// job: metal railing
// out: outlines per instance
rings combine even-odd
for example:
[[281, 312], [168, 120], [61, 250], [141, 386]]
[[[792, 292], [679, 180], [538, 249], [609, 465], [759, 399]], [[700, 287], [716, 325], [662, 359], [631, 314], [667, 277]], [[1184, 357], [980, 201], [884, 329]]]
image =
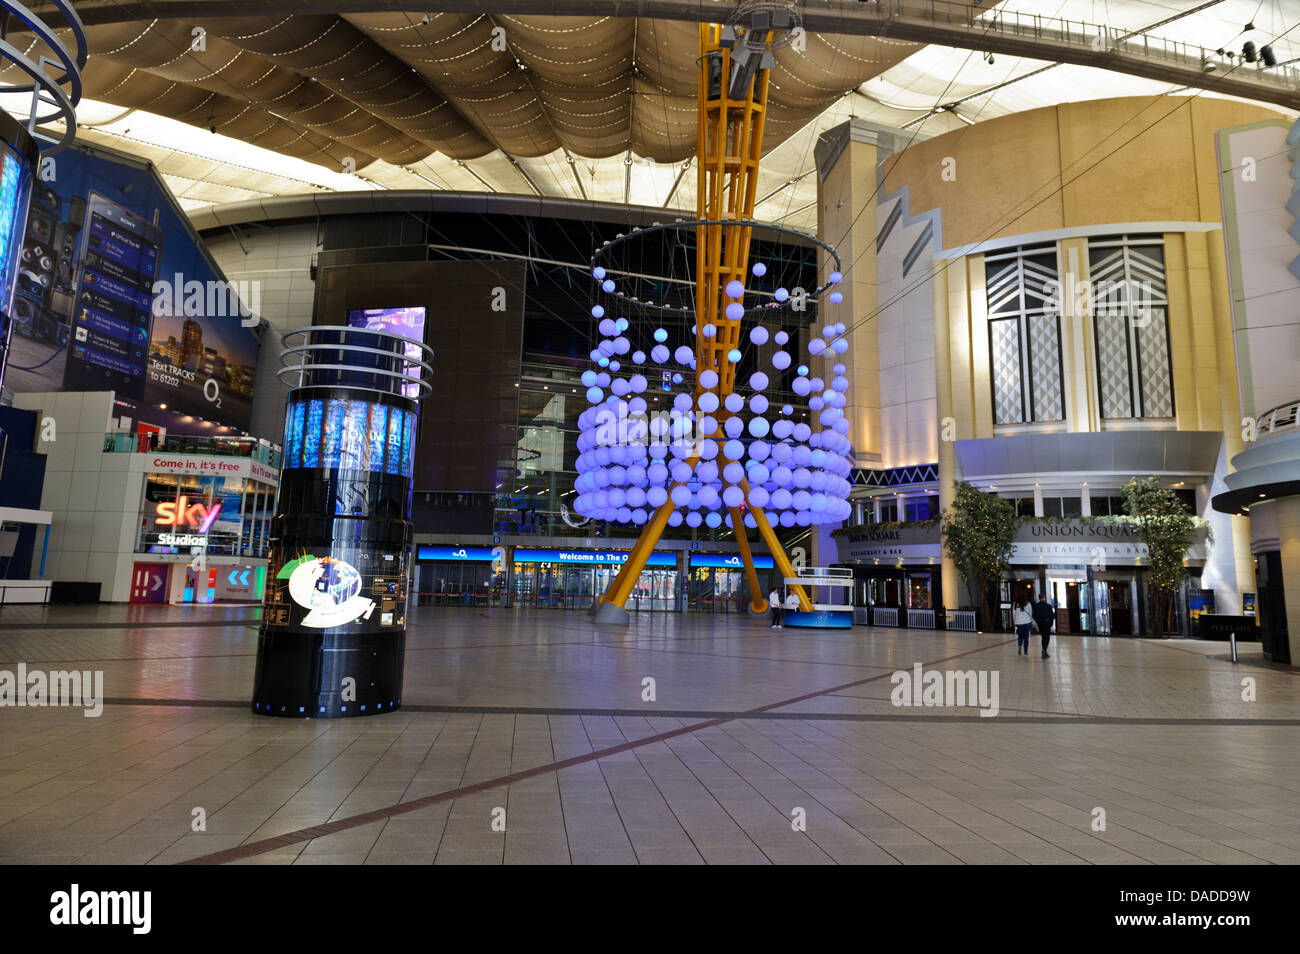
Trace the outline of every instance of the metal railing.
[[1165, 21], [1129, 30], [1108, 25], [951, 0], [801, 0], [798, 9], [807, 31], [886, 36], [905, 42], [928, 43], [1091, 66], [1174, 83], [1260, 99], [1294, 108], [1300, 100], [1300, 73], [1290, 61], [1267, 66], [1262, 57], [1248, 65], [1240, 56], [1157, 35]]
[[[1086, 48], [1095, 53], [1112, 52], [1145, 59], [1155, 59], [1200, 71], [1206, 63], [1229, 65], [1228, 61], [1214, 49], [1133, 30], [1112, 27], [1105, 24], [1016, 11], [1000, 7], [987, 7], [949, 0], [870, 0], [854, 3], [805, 1], [802, 5], [809, 12], [819, 8], [846, 7], [869, 13], [877, 11], [883, 20], [910, 21], [960, 28], [983, 36], [1009, 36], [1042, 43]], [[1242, 76], [1279, 87], [1296, 88], [1300, 74], [1287, 63], [1264, 69], [1261, 64]]]
[[271, 467], [281, 467], [282, 453], [280, 446], [265, 444], [252, 438], [230, 438], [198, 436], [168, 436], [160, 443], [154, 443], [154, 435], [144, 433], [110, 432], [105, 435], [104, 453], [168, 453], [250, 458]]
[[947, 610], [945, 614], [947, 630], [971, 632], [976, 632], [976, 612], [972, 610]]
[[899, 627], [899, 612], [897, 608], [885, 607], [871, 607], [871, 624], [877, 626], [882, 626]]
[[936, 624], [935, 611], [932, 609], [907, 609], [907, 628], [932, 629], [936, 629]]
[[1269, 410], [1258, 417], [1256, 440], [1261, 441], [1285, 431], [1292, 431], [1300, 429], [1300, 401], [1292, 401]]

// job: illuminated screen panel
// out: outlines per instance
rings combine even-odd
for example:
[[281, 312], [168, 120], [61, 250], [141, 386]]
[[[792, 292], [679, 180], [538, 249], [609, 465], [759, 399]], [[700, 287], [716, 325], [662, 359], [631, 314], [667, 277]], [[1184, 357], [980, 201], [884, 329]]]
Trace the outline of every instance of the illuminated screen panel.
[[403, 436], [401, 472], [403, 476], [411, 477], [412, 471], [415, 419], [415, 415], [408, 413], [405, 417]]
[[302, 466], [306, 468], [315, 468], [319, 466], [319, 458], [324, 402], [320, 400], [310, 400], [307, 407], [306, 421], [303, 434], [303, 449]]
[[19, 212], [24, 174], [23, 161], [13, 149], [5, 147], [0, 152], [0, 267], [3, 271], [0, 280], [6, 282], [4, 290], [6, 297], [0, 300], [7, 304], [7, 282], [15, 251], [15, 227]]
[[330, 469], [369, 471], [410, 477], [412, 472], [412, 456], [416, 419], [415, 413], [367, 401], [338, 398], [326, 401], [313, 399], [291, 403], [287, 411], [285, 468]]
[[371, 470], [381, 470], [386, 444], [388, 413], [388, 406], [377, 404], [371, 406], [369, 441], [370, 447], [369, 457]]
[[388, 444], [385, 462], [385, 471], [390, 474], [399, 474], [402, 469], [402, 441], [404, 412], [399, 409], [394, 408], [390, 410], [388, 430]]
[[367, 431], [367, 415], [370, 405], [363, 402], [349, 401], [342, 421], [340, 443], [340, 467], [353, 470], [369, 470], [369, 461]]
[[290, 406], [287, 413], [287, 420], [285, 432], [286, 438], [286, 444], [284, 454], [284, 467], [298, 467], [301, 463], [303, 447], [302, 442], [306, 410], [306, 404], [298, 403]]
[[[394, 333], [421, 343], [424, 339], [425, 310], [422, 306], [378, 309], [356, 309], [348, 311], [348, 326], [357, 328]], [[414, 360], [419, 360], [421, 350], [417, 343], [405, 346], [405, 356]], [[410, 398], [418, 397], [418, 388], [412, 384], [402, 386], [403, 395]], [[419, 370], [418, 365], [406, 365], [405, 373], [413, 375]]]

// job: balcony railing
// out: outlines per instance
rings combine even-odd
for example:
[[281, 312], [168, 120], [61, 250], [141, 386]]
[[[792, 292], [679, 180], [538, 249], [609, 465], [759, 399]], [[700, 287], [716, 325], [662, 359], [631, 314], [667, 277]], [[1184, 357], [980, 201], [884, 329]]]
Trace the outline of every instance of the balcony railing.
[[111, 432], [105, 435], [104, 453], [117, 453], [190, 454], [248, 458], [271, 467], [280, 468], [282, 461], [282, 452], [278, 446], [265, 444], [252, 438], [231, 438], [196, 436], [168, 436], [159, 443], [155, 435], [141, 433]]

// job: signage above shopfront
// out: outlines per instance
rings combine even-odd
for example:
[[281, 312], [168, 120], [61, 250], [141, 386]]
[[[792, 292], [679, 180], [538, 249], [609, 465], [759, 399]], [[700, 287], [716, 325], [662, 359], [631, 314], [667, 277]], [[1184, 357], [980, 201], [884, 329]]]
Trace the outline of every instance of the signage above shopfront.
[[182, 495], [177, 502], [161, 502], [156, 505], [156, 524], [170, 526], [196, 528], [199, 534], [206, 534], [221, 511], [221, 504], [217, 503], [210, 506], [200, 502], [190, 504], [188, 496]]
[[[554, 563], [580, 565], [620, 565], [627, 561], [628, 551], [538, 549], [515, 547], [513, 561], [521, 563]], [[651, 553], [646, 565], [648, 567], [675, 567], [677, 562], [675, 553]]]
[[133, 469], [156, 473], [241, 478], [249, 478], [262, 483], [277, 487], [279, 482], [279, 470], [252, 458], [177, 454], [156, 454], [134, 454]]
[[417, 547], [417, 560], [430, 561], [492, 562], [494, 558], [493, 548], [487, 547], [465, 547], [422, 545]]
[[[1074, 518], [1065, 520], [1024, 520], [1017, 529], [1010, 559], [1011, 564], [1050, 565], [1054, 564], [1089, 565], [1095, 568], [1140, 566], [1148, 561], [1148, 548], [1139, 539], [1134, 527], [1126, 522], [1109, 519]], [[1193, 542], [1186, 554], [1188, 562], [1199, 563], [1206, 559], [1206, 528], [1200, 527], [1193, 532]]]
[[[710, 568], [743, 569], [744, 565], [742, 559], [739, 554], [692, 553], [690, 557], [690, 568]], [[754, 569], [763, 570], [769, 570], [774, 568], [774, 562], [772, 556], [753, 555]]]
[[937, 520], [910, 524], [874, 525], [855, 525], [834, 532], [841, 563], [873, 565], [907, 563], [938, 563], [941, 557], [940, 528]]

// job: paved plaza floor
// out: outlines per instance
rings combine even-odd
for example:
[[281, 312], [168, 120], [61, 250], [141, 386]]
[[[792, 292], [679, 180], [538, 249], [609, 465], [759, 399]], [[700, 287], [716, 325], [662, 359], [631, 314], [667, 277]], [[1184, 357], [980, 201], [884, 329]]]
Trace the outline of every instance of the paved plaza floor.
[[[1221, 642], [1054, 637], [1049, 660], [1017, 655], [1014, 637], [862, 627], [838, 631], [772, 630], [765, 621], [739, 616], [640, 614], [624, 629], [598, 628], [584, 612], [420, 608], [410, 618], [402, 711], [348, 720], [296, 720], [253, 715], [248, 708], [256, 655], [257, 607], [104, 607], [0, 608], [0, 670], [103, 670], [105, 706], [97, 719], [76, 708], [0, 708], [0, 862], [101, 864], [792, 863], [1297, 863], [1300, 852], [1300, 672], [1270, 664], [1248, 643], [1234, 665]], [[919, 664], [923, 673], [970, 672], [971, 685], [997, 675], [996, 716], [977, 697], [916, 706], [894, 705], [898, 673]]]

